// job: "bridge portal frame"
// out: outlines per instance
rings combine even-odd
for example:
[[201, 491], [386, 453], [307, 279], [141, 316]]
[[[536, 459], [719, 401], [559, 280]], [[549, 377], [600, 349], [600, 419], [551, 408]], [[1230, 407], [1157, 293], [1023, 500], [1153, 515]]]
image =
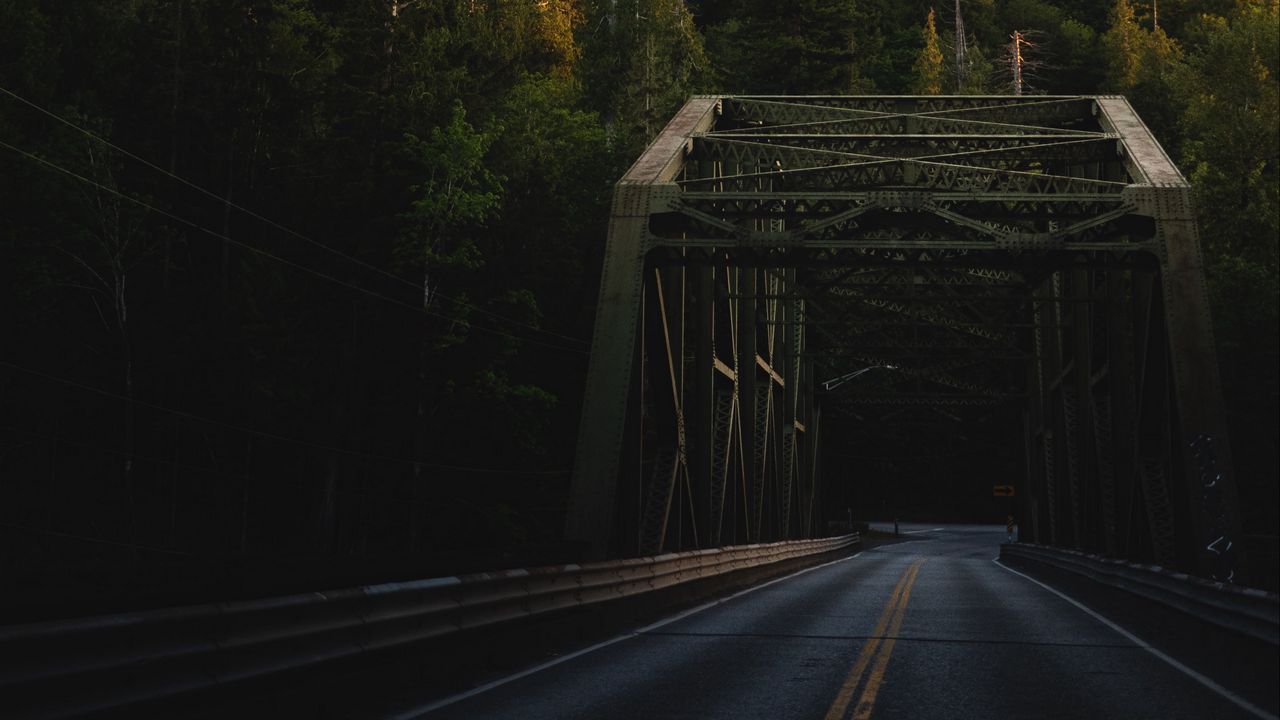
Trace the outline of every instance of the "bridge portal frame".
[[[812, 349], [839, 345], [810, 307], [821, 300], [797, 270], [812, 267], [964, 266], [994, 275], [1031, 265], [1052, 271], [1021, 275], [1023, 392], [1004, 393], [936, 373], [930, 379], [977, 396], [925, 397], [919, 402], [1022, 401], [1027, 476], [1020, 493], [1023, 539], [1155, 562], [1205, 575], [1228, 573], [1232, 560], [1223, 543], [1242, 535], [1191, 189], [1127, 101], [1119, 96], [947, 96], [791, 97], [699, 96], [690, 99], [615, 186], [565, 537], [582, 544], [588, 556], [658, 554], [666, 549], [813, 536], [822, 532], [819, 422]], [[858, 227], [874, 213], [925, 230], [914, 235]], [[862, 294], [860, 303], [902, 313], [898, 298]], [[957, 320], [909, 311], [910, 322], [957, 326]], [[883, 402], [913, 402], [899, 393]]]

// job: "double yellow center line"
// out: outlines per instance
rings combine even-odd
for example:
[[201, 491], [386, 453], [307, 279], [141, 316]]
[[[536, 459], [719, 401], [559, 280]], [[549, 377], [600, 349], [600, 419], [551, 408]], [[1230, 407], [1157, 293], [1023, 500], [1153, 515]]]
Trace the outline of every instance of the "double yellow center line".
[[844, 720], [849, 706], [867, 668], [874, 658], [875, 663], [854, 709], [852, 720], [868, 720], [870, 716], [902, 623], [912, 587], [924, 559], [915, 561], [904, 571], [886, 605], [871, 636], [863, 648], [850, 673], [842, 685], [836, 698], [826, 715], [825, 720]]

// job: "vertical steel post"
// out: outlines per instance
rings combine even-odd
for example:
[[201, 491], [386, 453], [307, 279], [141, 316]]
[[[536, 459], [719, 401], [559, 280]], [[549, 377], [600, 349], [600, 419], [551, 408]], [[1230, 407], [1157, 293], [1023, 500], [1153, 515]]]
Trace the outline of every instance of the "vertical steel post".
[[1166, 566], [1176, 566], [1177, 529], [1168, 485], [1170, 408], [1168, 373], [1169, 358], [1162, 317], [1163, 310], [1155, 279], [1158, 270], [1153, 266], [1134, 271], [1135, 337], [1138, 350], [1136, 377], [1137, 410], [1135, 419], [1137, 476], [1142, 492], [1150, 554], [1156, 563]]
[[1025, 423], [1028, 485], [1027, 500], [1030, 516], [1023, 519], [1023, 527], [1030, 526], [1030, 537], [1034, 543], [1048, 544], [1052, 542], [1048, 529], [1050, 525], [1046, 513], [1049, 506], [1047, 476], [1044, 453], [1045, 434], [1046, 430], [1044, 409], [1046, 381], [1044, 375], [1044, 337], [1046, 330], [1043, 326], [1043, 304], [1033, 299], [1041, 293], [1038, 288], [1033, 294], [1031, 317], [1033, 327], [1031, 332], [1032, 354], [1028, 370], [1028, 409], [1025, 415]]
[[615, 214], [611, 220], [584, 401], [583, 421], [580, 426], [576, 458], [566, 519], [566, 538], [582, 544], [587, 557], [606, 557], [611, 538], [619, 474], [619, 460], [622, 455], [632, 366], [639, 336], [643, 269], [643, 243], [647, 222], [647, 194], [643, 188], [620, 186], [615, 193]]
[[1134, 361], [1134, 345], [1131, 333], [1132, 321], [1125, 282], [1126, 274], [1121, 268], [1108, 269], [1105, 283], [1106, 353], [1107, 361], [1106, 420], [1109, 431], [1109, 445], [1097, 449], [1110, 465], [1112, 489], [1109, 508], [1104, 505], [1104, 513], [1109, 513], [1112, 521], [1107, 531], [1106, 552], [1110, 555], [1125, 555], [1132, 532], [1132, 509], [1134, 493]]
[[[780, 337], [780, 351], [775, 353], [775, 368], [786, 382], [780, 393], [782, 399], [779, 408], [782, 450], [778, 469], [780, 481], [780, 520], [779, 539], [790, 539], [794, 534], [795, 498], [797, 494], [796, 482], [797, 444], [796, 414], [798, 399], [799, 336], [795, 310], [798, 300], [788, 299], [780, 302], [782, 324], [778, 330]], [[790, 269], [784, 272], [785, 283], [784, 290], [789, 294], [793, 292], [796, 270]]]
[[[1042, 402], [1045, 425], [1042, 438], [1049, 536], [1051, 544], [1058, 546], [1075, 544], [1076, 539], [1071, 535], [1068, 491], [1064, 486], [1069, 484], [1063, 476], [1064, 434], [1062, 391], [1062, 352], [1061, 348], [1062, 324], [1061, 303], [1057, 301], [1061, 294], [1061, 285], [1058, 272], [1054, 272], [1046, 282], [1043, 291], [1050, 301], [1041, 303], [1041, 312], [1038, 324], [1042, 326], [1043, 379], [1044, 395]], [[1068, 522], [1062, 521], [1065, 512]]]
[[756, 364], [757, 344], [757, 279], [759, 272], [753, 267], [738, 269], [737, 351], [734, 365], [738, 380], [739, 409], [741, 422], [741, 455], [743, 483], [742, 495], [746, 524], [747, 542], [758, 542], [760, 535], [761, 505], [757, 491], [758, 484], [762, 482], [756, 462], [757, 446], [756, 434], [758, 405], [756, 399], [758, 388], [758, 369]]
[[625, 429], [627, 425], [629, 389], [640, 321], [644, 260], [648, 247], [650, 213], [680, 191], [674, 181], [681, 170], [690, 135], [712, 127], [719, 104], [714, 98], [699, 97], [688, 101], [616, 186], [606, 248], [573, 475], [565, 522], [565, 538], [580, 545], [586, 558], [604, 558], [608, 553], [613, 531]]
[[1096, 532], [1096, 516], [1090, 512], [1092, 498], [1097, 497], [1095, 468], [1090, 451], [1093, 445], [1092, 396], [1093, 359], [1092, 336], [1092, 273], [1088, 269], [1077, 268], [1071, 271], [1071, 327], [1072, 377], [1063, 381], [1071, 383], [1075, 404], [1074, 427], [1070, 429], [1071, 457], [1069, 461], [1074, 465], [1072, 495], [1073, 532], [1078, 546], [1091, 553], [1100, 549]]
[[[1165, 187], [1157, 190], [1157, 237], [1163, 238], [1164, 254], [1161, 271], [1166, 329], [1170, 350], [1178, 432], [1171, 442], [1172, 461], [1177, 464], [1183, 493], [1191, 512], [1189, 531], [1195, 551], [1192, 568], [1204, 575], [1221, 571], [1209, 546], [1220, 538], [1241, 546], [1243, 541], [1237, 489], [1204, 276], [1202, 258], [1189, 187]], [[1203, 497], [1208, 479], [1201, 479], [1203, 470], [1189, 449], [1193, 439], [1202, 436], [1211, 439], [1216, 461], [1216, 488], [1221, 497], [1222, 517], [1211, 517]], [[1248, 569], [1240, 546], [1241, 568]]]
[[686, 433], [689, 475], [695, 516], [698, 520], [701, 531], [700, 543], [710, 544], [712, 535], [711, 520], [713, 454], [715, 441], [716, 382], [714, 356], [715, 293], [712, 268], [708, 263], [689, 268], [687, 272], [692, 279], [693, 297], [691, 305], [693, 349], [686, 401]]

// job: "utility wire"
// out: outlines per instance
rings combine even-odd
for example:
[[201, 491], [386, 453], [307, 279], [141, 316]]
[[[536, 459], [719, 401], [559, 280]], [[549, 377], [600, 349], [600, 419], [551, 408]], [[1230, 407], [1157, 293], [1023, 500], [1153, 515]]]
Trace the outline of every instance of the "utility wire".
[[[109, 187], [0, 139], [0, 145], [46, 167], [88, 184], [139, 206], [216, 238], [233, 244], [254, 253], [356, 291], [417, 312], [451, 321], [457, 320], [444, 314], [400, 300], [348, 282], [288, 259], [281, 257], [250, 244], [234, 239], [167, 211], [163, 210], [114, 188]], [[478, 325], [470, 325], [469, 327], [488, 333], [571, 353], [587, 355], [589, 351], [581, 349], [518, 336], [498, 330]]]
[[[125, 459], [197, 471], [221, 477], [248, 481], [258, 479], [253, 474], [192, 464], [113, 448], [104, 447], [63, 436], [56, 436], [0, 423], [0, 430], [7, 431], [45, 440], [60, 445], [65, 444]], [[377, 498], [425, 505], [431, 503], [429, 499], [383, 492], [336, 489], [330, 490], [318, 488], [296, 481], [282, 480], [278, 477], [273, 477], [270, 483], [272, 487], [281, 486], [292, 488], [296, 493], [299, 489], [312, 493], [323, 493], [332, 492], [341, 496], [353, 496], [365, 498]], [[443, 489], [433, 491], [449, 500], [483, 512], [491, 507], [480, 506]]]
[[61, 537], [83, 541], [132, 549], [186, 557], [195, 557], [193, 553], [130, 543], [108, 540], [82, 535], [4, 522], [0, 522], [0, 526], [28, 532], [33, 532], [52, 536]]
[[119, 457], [124, 459], [149, 462], [225, 477], [249, 480], [251, 476], [241, 473], [200, 465], [196, 465], [180, 461], [160, 458], [153, 456], [101, 446], [76, 440], [72, 438], [37, 432], [28, 428], [17, 427], [6, 424], [0, 424], [0, 431], [15, 433], [52, 442], [58, 444], [69, 444], [81, 448]]
[[[234, 202], [161, 167], [129, 150], [125, 149], [0, 85], [0, 92], [114, 150], [138, 162], [143, 165], [203, 194], [281, 231], [305, 241], [353, 263], [417, 290], [422, 289], [417, 284], [384, 269], [361, 260], [306, 235]], [[482, 314], [567, 340], [585, 345], [590, 344], [586, 340], [542, 328], [480, 307], [472, 303], [438, 292], [434, 294], [443, 299], [465, 305]]]
[[262, 431], [163, 406], [118, 394], [101, 388], [29, 368], [0, 359], [0, 366], [89, 392], [101, 395], [187, 419], [231, 430], [315, 449], [330, 451], [361, 458], [415, 465], [428, 468], [479, 473], [522, 475], [553, 476], [568, 475], [567, 471], [518, 470], [444, 464], [365, 452]]

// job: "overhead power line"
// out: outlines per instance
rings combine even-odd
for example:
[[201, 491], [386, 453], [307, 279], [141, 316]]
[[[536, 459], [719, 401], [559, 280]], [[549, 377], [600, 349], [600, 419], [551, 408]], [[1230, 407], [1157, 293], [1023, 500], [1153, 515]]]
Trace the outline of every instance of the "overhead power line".
[[263, 431], [144, 401], [80, 382], [6, 361], [0, 359], [0, 366], [84, 391], [97, 394], [123, 402], [133, 404], [205, 424], [296, 445], [368, 459], [414, 465], [429, 468], [468, 472], [519, 475], [568, 475], [568, 470], [526, 470], [454, 465], [371, 453]]
[[98, 544], [114, 546], [135, 550], [139, 550], [186, 557], [193, 557], [194, 553], [110, 540], [72, 533], [5, 522], [0, 522], [0, 526], [21, 531], [38, 533], [50, 536], [71, 539]]
[[[114, 188], [105, 185], [0, 139], [0, 145], [54, 171], [61, 173], [148, 210], [199, 231], [254, 253], [328, 281], [405, 308], [431, 316], [451, 321], [457, 319], [424, 307], [409, 303], [340, 279], [310, 267], [274, 254], [255, 246], [235, 239], [153, 205]], [[469, 326], [480, 331], [571, 353], [586, 355], [588, 350], [522, 337], [479, 325]]]
[[[366, 269], [417, 290], [422, 290], [416, 283], [351, 255], [282, 224], [174, 173], [132, 152], [8, 89], [0, 85], [0, 92], [52, 119], [115, 151], [204, 195], [281, 231], [311, 244]], [[478, 306], [468, 301], [440, 293], [432, 293], [437, 297], [466, 306], [482, 314], [563, 339], [585, 345], [590, 344], [587, 340], [555, 332]]]
[[[187, 463], [85, 442], [66, 436], [51, 435], [26, 428], [19, 428], [0, 423], [0, 431], [10, 432], [60, 445], [70, 445], [85, 450], [113, 456], [127, 460], [195, 471], [217, 476], [221, 478], [248, 481], [258, 481], [264, 479], [264, 475], [256, 475], [251, 472], [240, 472]], [[333, 493], [337, 495], [382, 498], [399, 502], [424, 504], [431, 500], [402, 494], [372, 491], [367, 489], [321, 488], [273, 475], [270, 480], [271, 487], [284, 487], [312, 493]], [[485, 508], [449, 491], [447, 487], [433, 489], [433, 497], [440, 497], [481, 511]]]

